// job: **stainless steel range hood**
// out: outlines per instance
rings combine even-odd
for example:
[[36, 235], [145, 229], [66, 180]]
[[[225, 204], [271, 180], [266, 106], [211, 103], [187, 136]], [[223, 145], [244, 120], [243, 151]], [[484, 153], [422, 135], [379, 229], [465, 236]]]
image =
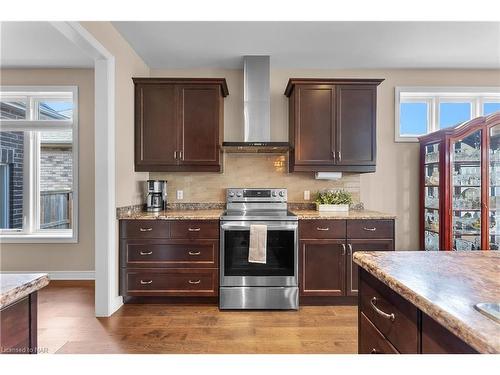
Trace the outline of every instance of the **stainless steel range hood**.
[[224, 142], [223, 147], [226, 152], [277, 152], [282, 153], [288, 151], [288, 142], [271, 142], [270, 119], [270, 56], [244, 56], [244, 139], [240, 142]]

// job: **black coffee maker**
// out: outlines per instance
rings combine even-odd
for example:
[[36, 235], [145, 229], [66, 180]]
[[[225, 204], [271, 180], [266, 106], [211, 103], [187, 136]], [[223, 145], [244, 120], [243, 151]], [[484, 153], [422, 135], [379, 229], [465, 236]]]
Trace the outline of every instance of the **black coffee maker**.
[[148, 180], [146, 183], [147, 190], [146, 201], [146, 211], [152, 212], [156, 212], [161, 211], [166, 209], [167, 205], [167, 180]]

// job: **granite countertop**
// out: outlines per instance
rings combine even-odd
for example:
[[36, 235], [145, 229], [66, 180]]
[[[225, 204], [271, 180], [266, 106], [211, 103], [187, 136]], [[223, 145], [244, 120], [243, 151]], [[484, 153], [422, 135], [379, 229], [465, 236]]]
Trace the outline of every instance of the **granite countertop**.
[[0, 309], [17, 301], [34, 292], [35, 292], [49, 284], [49, 279], [48, 275], [44, 273], [26, 274], [0, 274]]
[[482, 302], [500, 302], [500, 252], [492, 251], [464, 252], [450, 252], [399, 251], [395, 252], [355, 252], [353, 259], [359, 265], [464, 341], [481, 353], [500, 353], [500, 324], [476, 310], [473, 305]]
[[187, 209], [185, 210], [168, 210], [156, 212], [135, 211], [130, 213], [130, 215], [126, 213], [119, 215], [119, 219], [136, 219], [147, 220], [149, 219], [154, 220], [158, 219], [159, 220], [218, 220], [222, 214], [223, 210], [219, 209]]
[[347, 212], [321, 212], [314, 210], [292, 210], [293, 213], [297, 215], [299, 219], [303, 220], [314, 219], [329, 219], [333, 220], [338, 219], [394, 219], [397, 217], [394, 215], [388, 214], [375, 211], [365, 210], [350, 210]]
[[[129, 212], [119, 212], [118, 219], [146, 220], [150, 219], [167, 220], [218, 220], [223, 213], [222, 209], [183, 209], [179, 210], [166, 210], [158, 212], [133, 211]], [[299, 219], [371, 219], [395, 219], [394, 215], [387, 214], [374, 211], [364, 210], [351, 210], [345, 213], [341, 212], [320, 212], [313, 210], [297, 210], [292, 209], [291, 211], [298, 216]]]

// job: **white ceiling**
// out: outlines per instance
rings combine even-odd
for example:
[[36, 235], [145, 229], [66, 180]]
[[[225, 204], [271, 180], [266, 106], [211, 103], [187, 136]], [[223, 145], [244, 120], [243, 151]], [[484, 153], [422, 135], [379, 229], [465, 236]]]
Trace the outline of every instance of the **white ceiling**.
[[89, 58], [82, 50], [66, 38], [48, 22], [1, 22], [0, 27], [0, 66], [8, 68], [90, 68], [94, 66], [93, 59]]
[[376, 68], [500, 68], [500, 23], [470, 22], [114, 22], [113, 24], [151, 68], [242, 68], [242, 55], [262, 54], [271, 55], [271, 65], [276, 68], [331, 68], [335, 69]]

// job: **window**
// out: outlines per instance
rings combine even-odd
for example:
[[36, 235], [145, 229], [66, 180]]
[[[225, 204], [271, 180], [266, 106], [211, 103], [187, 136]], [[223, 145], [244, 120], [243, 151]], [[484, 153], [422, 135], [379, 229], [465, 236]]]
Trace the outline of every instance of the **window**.
[[38, 87], [0, 86], [0, 241], [5, 242], [77, 242], [77, 216], [77, 193], [77, 133], [77, 88], [72, 86], [54, 87]]
[[487, 115], [500, 111], [500, 87], [494, 87], [482, 88], [474, 87], [396, 87], [395, 98], [395, 142], [418, 142], [418, 137], [448, 127], [453, 127], [478, 116]]

